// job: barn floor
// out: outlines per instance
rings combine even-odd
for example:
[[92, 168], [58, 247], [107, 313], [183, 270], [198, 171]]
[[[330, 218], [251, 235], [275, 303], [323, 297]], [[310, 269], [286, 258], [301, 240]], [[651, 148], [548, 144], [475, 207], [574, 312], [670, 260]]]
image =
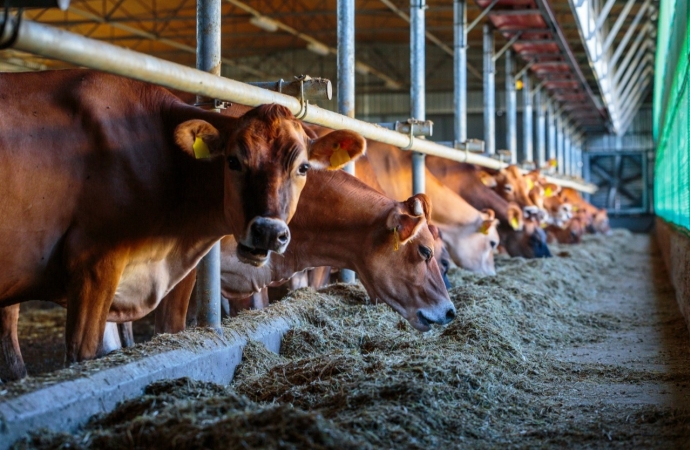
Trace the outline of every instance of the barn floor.
[[[339, 287], [318, 293], [303, 289], [269, 311], [251, 313], [245, 320], [267, 315], [287, 314], [302, 317], [302, 324], [286, 335], [280, 357], [269, 353], [256, 344], [248, 346], [234, 382], [228, 387], [182, 380], [153, 384], [142, 397], [125, 403], [113, 414], [96, 419], [77, 435], [41, 433], [17, 448], [123, 448], [137, 446], [143, 448], [248, 446], [254, 448], [622, 448], [690, 448], [690, 340], [654, 238], [618, 231], [611, 238], [593, 237], [581, 246], [556, 246], [551, 260], [498, 259], [498, 276], [483, 279], [463, 271], [453, 271], [451, 296], [458, 309], [458, 318], [450, 325], [423, 335], [410, 330], [386, 305], [370, 306], [362, 289]], [[232, 329], [242, 316], [225, 324]]]
[[607, 275], [607, 283], [598, 289], [599, 295], [593, 300], [582, 302], [581, 307], [595, 314], [611, 314], [619, 317], [624, 326], [620, 329], [609, 332], [603, 341], [588, 345], [570, 347], [553, 355], [561, 360], [568, 362], [601, 364], [611, 368], [620, 367], [633, 368], [641, 374], [650, 373], [650, 380], [633, 383], [580, 383], [568, 388], [570, 400], [581, 405], [600, 403], [615, 405], [634, 404], [646, 404], [664, 407], [687, 408], [690, 404], [690, 340], [687, 327], [677, 305], [674, 292], [657, 244], [651, 236], [638, 234], [631, 237], [630, 251], [617, 260], [619, 267]]

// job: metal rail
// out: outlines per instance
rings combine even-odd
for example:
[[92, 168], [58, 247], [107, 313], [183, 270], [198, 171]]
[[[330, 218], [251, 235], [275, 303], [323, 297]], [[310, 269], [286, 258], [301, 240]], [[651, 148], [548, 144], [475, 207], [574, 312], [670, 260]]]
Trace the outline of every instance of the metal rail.
[[[349, 129], [359, 133], [366, 138], [402, 148], [408, 147], [417, 152], [494, 169], [504, 168], [506, 164], [495, 159], [446, 147], [430, 141], [412, 137], [311, 105], [303, 105], [297, 98], [266, 90], [227, 78], [220, 77], [181, 65], [119, 47], [35, 22], [25, 20], [21, 22], [17, 38], [12, 47], [32, 53], [61, 60], [79, 66], [88, 67], [131, 78], [154, 83], [170, 88], [203, 96], [253, 106], [269, 103], [281, 104], [296, 114], [304, 114], [304, 121], [335, 129]], [[586, 192], [595, 192], [596, 186], [589, 184], [565, 179], [549, 178], [552, 182]], [[9, 17], [11, 24], [0, 38], [0, 44], [8, 41], [17, 22], [15, 17]]]

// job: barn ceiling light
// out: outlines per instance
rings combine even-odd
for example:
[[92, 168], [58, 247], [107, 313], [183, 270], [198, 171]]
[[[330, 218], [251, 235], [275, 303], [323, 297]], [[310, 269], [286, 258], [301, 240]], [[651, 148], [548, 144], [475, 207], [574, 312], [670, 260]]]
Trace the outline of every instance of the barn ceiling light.
[[310, 51], [319, 55], [324, 56], [328, 56], [330, 53], [330, 49], [325, 45], [320, 43], [314, 42], [310, 42], [307, 46], [306, 48]]
[[270, 32], [274, 32], [278, 30], [278, 26], [276, 22], [265, 16], [254, 16], [248, 21], [253, 25], [266, 31]]

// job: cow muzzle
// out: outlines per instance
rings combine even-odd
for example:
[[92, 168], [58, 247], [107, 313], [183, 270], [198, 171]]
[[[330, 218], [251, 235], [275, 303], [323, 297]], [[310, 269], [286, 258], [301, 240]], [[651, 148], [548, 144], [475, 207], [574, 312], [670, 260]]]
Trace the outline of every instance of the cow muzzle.
[[455, 308], [450, 301], [446, 305], [429, 310], [430, 309], [421, 309], [416, 312], [416, 320], [410, 322], [414, 327], [421, 331], [428, 331], [432, 324], [445, 325], [455, 319], [456, 313]]
[[238, 242], [238, 248], [237, 253], [238, 257], [242, 262], [256, 266], [262, 266], [267, 260], [271, 251], [281, 254], [285, 251], [290, 241], [290, 232], [288, 227], [284, 221], [277, 219], [261, 217], [256, 217], [249, 223], [244, 239]]

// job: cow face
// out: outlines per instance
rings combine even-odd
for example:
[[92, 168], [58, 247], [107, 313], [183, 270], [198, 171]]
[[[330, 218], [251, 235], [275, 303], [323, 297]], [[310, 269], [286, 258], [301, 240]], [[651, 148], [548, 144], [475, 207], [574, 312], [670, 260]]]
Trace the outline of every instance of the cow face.
[[494, 188], [499, 195], [509, 202], [514, 202], [524, 207], [535, 206], [532, 200], [529, 196], [529, 193], [534, 186], [533, 180], [522, 175], [519, 168], [515, 165], [511, 165], [506, 168], [499, 171], [495, 178], [496, 184]]
[[516, 257], [533, 258], [550, 257], [551, 254], [547, 244], [547, 238], [546, 234], [541, 227], [539, 220], [535, 217], [531, 217], [525, 218], [519, 206], [513, 203], [510, 203], [507, 212], [509, 224], [501, 224], [499, 230], [501, 237], [501, 245], [511, 256]]
[[301, 125], [287, 108], [277, 105], [263, 105], [249, 111], [237, 121], [233, 121], [231, 129], [219, 131], [205, 121], [193, 120], [179, 125], [176, 130], [176, 142], [184, 149], [198, 157], [222, 157], [224, 161], [224, 209], [225, 221], [238, 243], [238, 257], [243, 262], [257, 266], [265, 264], [271, 251], [282, 254], [291, 240], [287, 224], [295, 212], [300, 194], [305, 184], [308, 171], [312, 169], [338, 169], [363, 154], [366, 144], [361, 136], [353, 132], [342, 130], [333, 132], [317, 139], [310, 139], [305, 133]]
[[442, 236], [453, 261], [460, 267], [478, 274], [491, 276], [495, 275], [494, 254], [498, 247], [500, 240], [497, 228], [499, 222], [495, 219], [492, 209], [481, 212], [473, 226], [463, 227], [447, 227], [439, 226], [443, 232]]
[[423, 194], [418, 194], [403, 202], [397, 203], [394, 209], [389, 212], [384, 229], [377, 233], [373, 243], [372, 253], [356, 269], [364, 286], [374, 301], [382, 299], [419, 331], [429, 331], [431, 324], [447, 324], [455, 318], [455, 309], [450, 299], [435, 256], [435, 240], [428, 226], [430, 210], [428, 198]]
[[451, 267], [451, 257], [442, 238], [442, 233], [435, 225], [429, 224], [429, 229], [434, 239], [434, 256], [439, 266], [444, 283], [448, 290], [452, 287], [447, 275]]

